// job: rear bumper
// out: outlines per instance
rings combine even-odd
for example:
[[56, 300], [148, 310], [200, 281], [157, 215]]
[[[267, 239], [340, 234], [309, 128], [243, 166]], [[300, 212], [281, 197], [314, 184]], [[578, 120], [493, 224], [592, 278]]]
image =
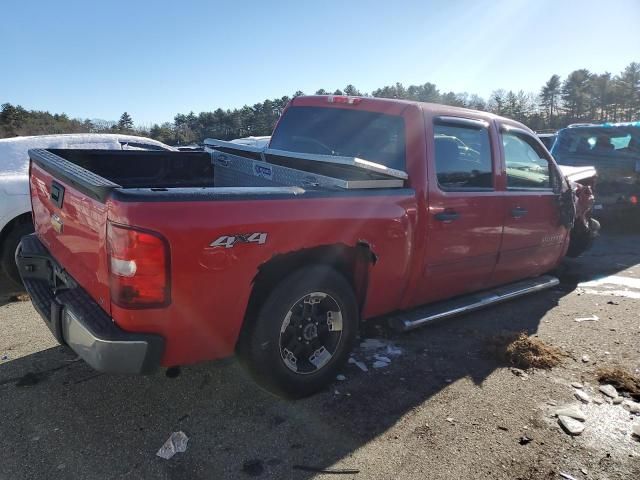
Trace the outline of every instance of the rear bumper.
[[164, 350], [164, 339], [158, 335], [126, 332], [118, 327], [109, 316], [66, 272], [55, 260], [36, 236], [34, 234], [23, 237], [16, 254], [16, 261], [20, 274], [34, 306], [57, 340], [63, 345], [67, 345], [94, 369], [106, 373], [149, 374], [158, 369]]

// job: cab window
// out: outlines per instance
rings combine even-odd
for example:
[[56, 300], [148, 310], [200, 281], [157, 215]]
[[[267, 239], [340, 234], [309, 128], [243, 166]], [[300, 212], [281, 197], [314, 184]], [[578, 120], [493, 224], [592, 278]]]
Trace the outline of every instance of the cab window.
[[441, 189], [445, 191], [462, 191], [493, 190], [493, 175], [488, 128], [461, 124], [436, 123], [434, 127], [435, 161], [437, 180]]
[[541, 189], [548, 190], [552, 189], [552, 182], [550, 172], [550, 165], [540, 146], [527, 136], [516, 133], [504, 132], [502, 136], [507, 177], [507, 185], [508, 189]]

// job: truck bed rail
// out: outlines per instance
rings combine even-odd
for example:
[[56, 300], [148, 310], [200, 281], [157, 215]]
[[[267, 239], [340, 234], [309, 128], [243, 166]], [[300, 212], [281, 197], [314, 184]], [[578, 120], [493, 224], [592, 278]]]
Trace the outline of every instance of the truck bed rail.
[[55, 154], [45, 149], [32, 149], [28, 151], [31, 160], [53, 175], [57, 178], [67, 183], [83, 193], [103, 203], [111, 191], [117, 188], [121, 188], [121, 185], [117, 184]]

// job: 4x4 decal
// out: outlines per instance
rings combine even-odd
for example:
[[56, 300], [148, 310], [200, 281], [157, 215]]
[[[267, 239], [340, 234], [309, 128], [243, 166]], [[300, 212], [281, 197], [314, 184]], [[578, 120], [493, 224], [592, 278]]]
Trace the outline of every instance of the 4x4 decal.
[[231, 248], [240, 243], [256, 243], [261, 245], [266, 243], [267, 237], [267, 233], [256, 232], [256, 233], [243, 234], [225, 235], [221, 236], [209, 244], [210, 247], [218, 247]]

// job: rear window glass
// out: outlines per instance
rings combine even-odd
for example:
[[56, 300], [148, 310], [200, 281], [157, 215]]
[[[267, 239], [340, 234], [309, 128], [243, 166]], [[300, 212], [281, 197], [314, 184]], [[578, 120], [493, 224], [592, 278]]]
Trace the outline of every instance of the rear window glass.
[[291, 107], [284, 114], [271, 140], [270, 148], [303, 153], [353, 157], [357, 157], [384, 165], [389, 168], [405, 170], [405, 129], [403, 117], [371, 112], [334, 108], [312, 107]]
[[451, 191], [487, 189], [493, 189], [493, 177], [488, 128], [474, 128], [465, 126], [442, 124], [435, 124], [434, 129], [435, 159], [438, 183], [443, 190]]

